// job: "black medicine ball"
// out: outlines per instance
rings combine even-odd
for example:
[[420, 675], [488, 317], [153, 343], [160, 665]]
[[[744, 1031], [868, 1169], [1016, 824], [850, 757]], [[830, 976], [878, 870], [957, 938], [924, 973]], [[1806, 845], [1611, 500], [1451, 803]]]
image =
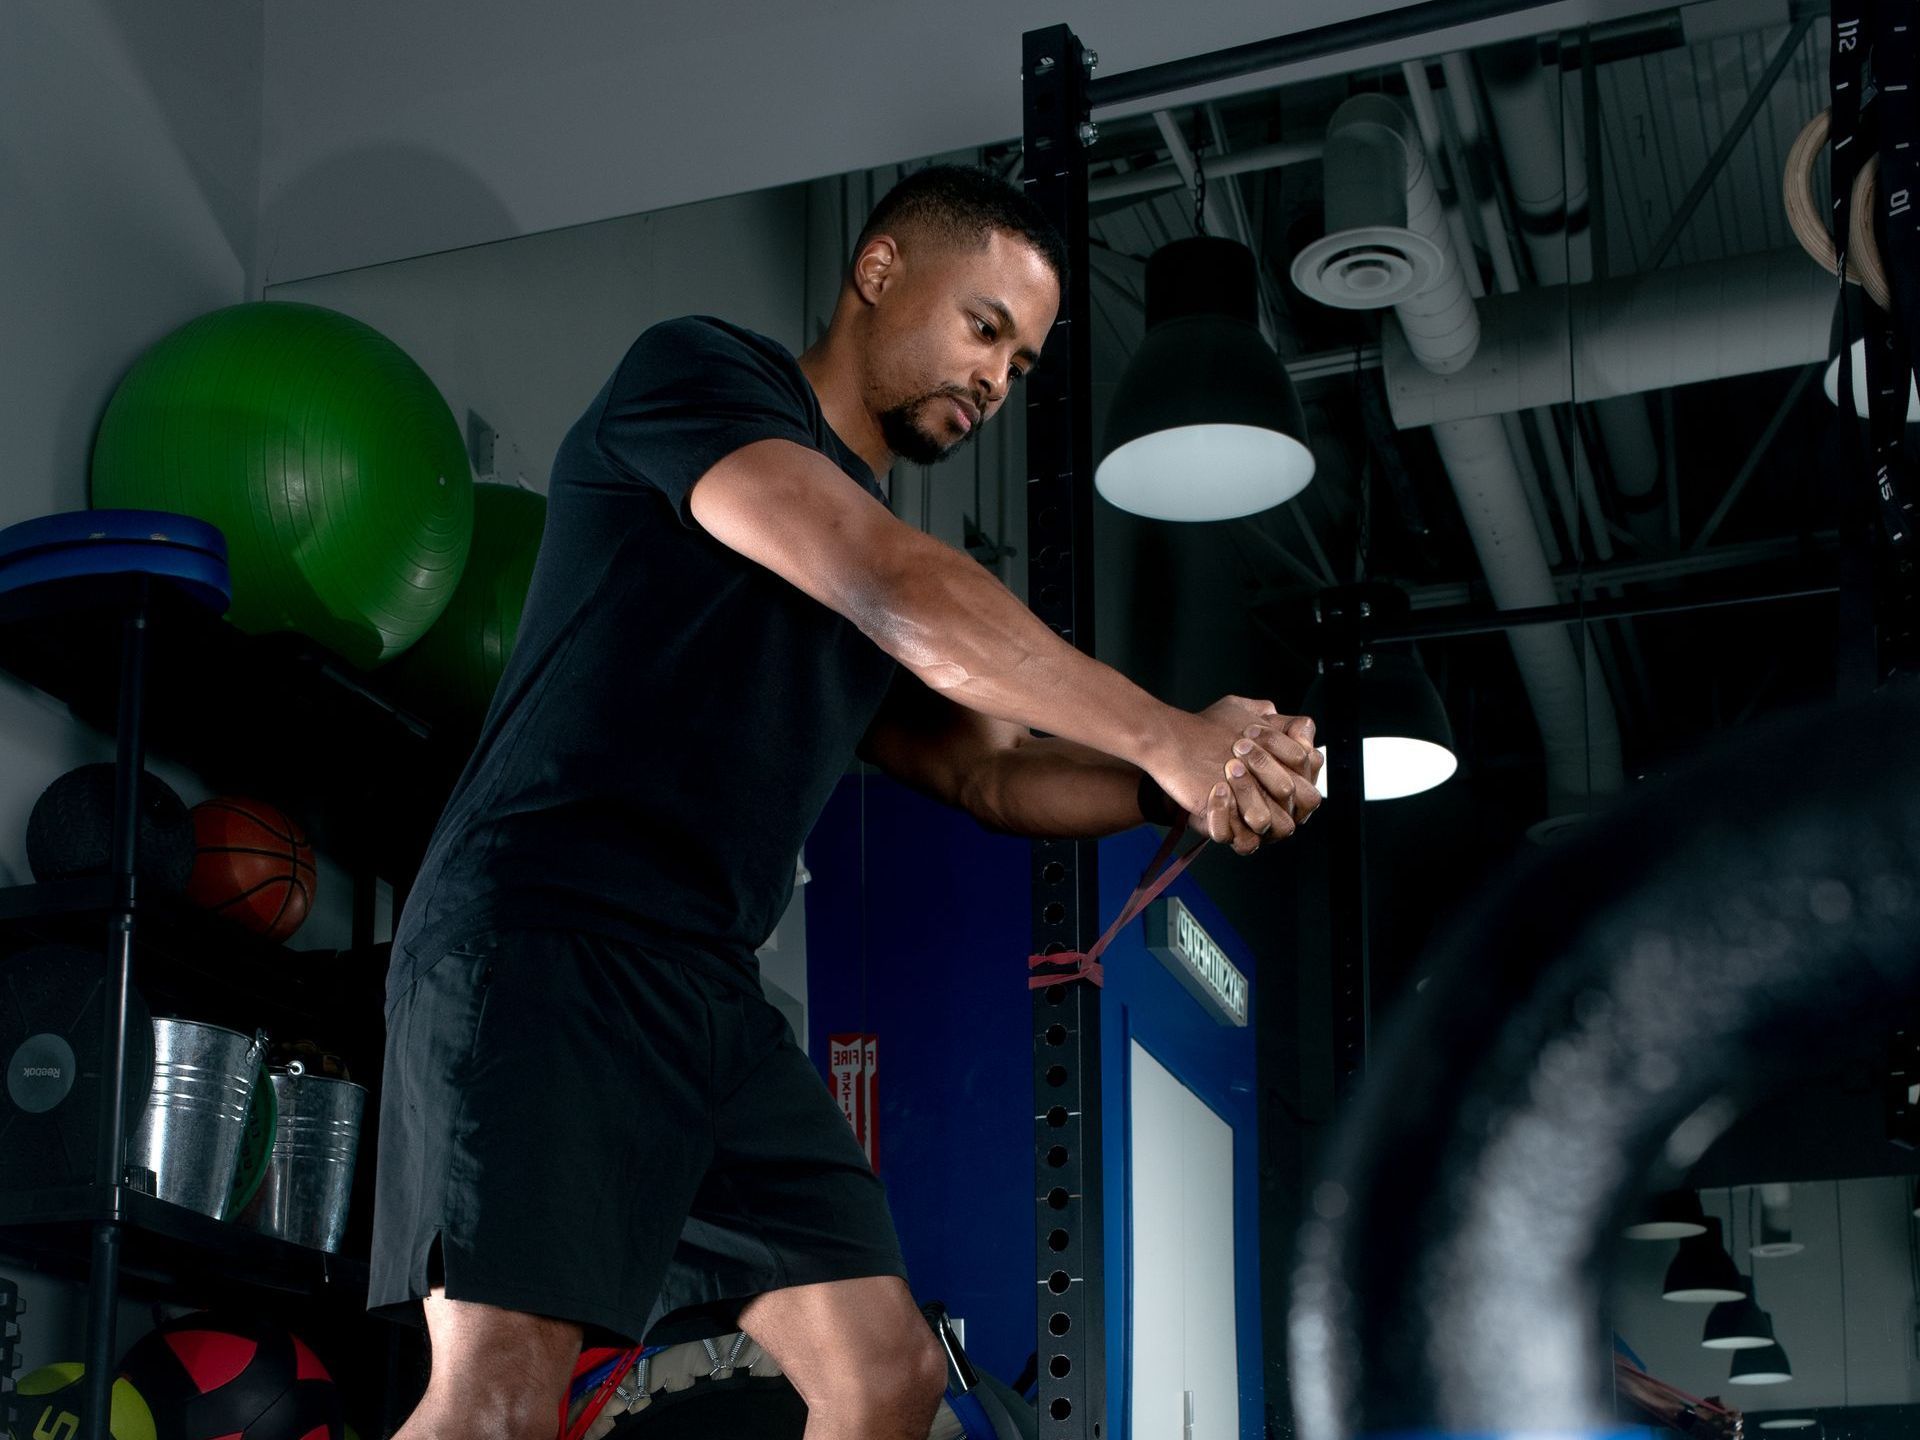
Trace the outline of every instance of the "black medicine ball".
[[[108, 873], [110, 864], [115, 765], [103, 763], [79, 767], [57, 778], [38, 799], [29, 817], [26, 840], [27, 855], [34, 878], [43, 882]], [[178, 795], [156, 775], [144, 772], [138, 794], [139, 819], [137, 873], [144, 886], [168, 897], [184, 894], [196, 858], [192, 816]]]
[[150, 1405], [157, 1440], [342, 1440], [344, 1428], [339, 1393], [328, 1371], [309, 1346], [263, 1316], [203, 1311], [165, 1323], [132, 1346], [119, 1367]]

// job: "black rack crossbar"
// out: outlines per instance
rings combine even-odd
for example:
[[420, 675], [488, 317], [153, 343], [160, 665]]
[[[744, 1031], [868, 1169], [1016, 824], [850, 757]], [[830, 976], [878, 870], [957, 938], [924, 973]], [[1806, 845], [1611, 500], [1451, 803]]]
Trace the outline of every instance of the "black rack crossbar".
[[1539, 8], [1538, 0], [1427, 0], [1415, 4], [1091, 80], [1086, 87], [1090, 107], [1096, 110], [1332, 56]]
[[[1838, 595], [1838, 583], [1822, 583], [1770, 590], [1600, 599], [1556, 605], [1467, 614], [1443, 612], [1397, 617], [1366, 633], [1367, 640], [1386, 643], [1499, 633], [1535, 625], [1566, 624], [1635, 617], [1670, 615], [1755, 604], [1790, 602]], [[1366, 622], [1356, 622], [1364, 631]]]

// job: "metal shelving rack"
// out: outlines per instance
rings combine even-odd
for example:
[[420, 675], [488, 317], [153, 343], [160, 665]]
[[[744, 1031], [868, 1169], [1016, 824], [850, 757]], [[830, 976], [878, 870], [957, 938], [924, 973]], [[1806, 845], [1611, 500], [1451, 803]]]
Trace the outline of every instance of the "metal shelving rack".
[[[128, 1012], [136, 953], [155, 962], [154, 987], [312, 1017], [344, 1012], [366, 997], [367, 975], [341, 975], [341, 951], [294, 951], [246, 935], [179, 902], [151, 899], [139, 891], [135, 804], [155, 717], [150, 672], [157, 629], [168, 631], [164, 659], [179, 664], [158, 716], [179, 755], [205, 771], [240, 778], [279, 748], [283, 762], [298, 756], [301, 738], [336, 743], [340, 768], [372, 763], [362, 785], [343, 788], [334, 774], [311, 777], [312, 791], [335, 796], [332, 837], [355, 864], [355, 953], [371, 942], [371, 880], [396, 871], [410, 834], [424, 836], [434, 783], [446, 765], [431, 745], [431, 728], [381, 697], [336, 661], [305, 646], [247, 637], [159, 580], [132, 575], [46, 585], [0, 597], [0, 666], [69, 704], [77, 718], [98, 724], [110, 713], [117, 771], [108, 875], [0, 889], [0, 934], [104, 940], [106, 1065], [91, 1179], [0, 1194], [0, 1250], [84, 1274], [87, 1295], [81, 1440], [108, 1440], [109, 1395], [116, 1356], [115, 1312], [124, 1277], [220, 1293], [364, 1299], [368, 1262], [352, 1254], [327, 1255], [162, 1201], [127, 1185], [124, 1158], [134, 1117], [124, 1108]], [[236, 726], [271, 723], [277, 717], [230, 715], [228, 729], [199, 723], [219, 706], [246, 712], [249, 699], [288, 708], [282, 728], [254, 749], [232, 743]], [[359, 829], [354, 804], [372, 792], [420, 799], [412, 814]], [[119, 664], [109, 687], [100, 654], [117, 635]], [[393, 774], [410, 775], [414, 788], [389, 786]]]

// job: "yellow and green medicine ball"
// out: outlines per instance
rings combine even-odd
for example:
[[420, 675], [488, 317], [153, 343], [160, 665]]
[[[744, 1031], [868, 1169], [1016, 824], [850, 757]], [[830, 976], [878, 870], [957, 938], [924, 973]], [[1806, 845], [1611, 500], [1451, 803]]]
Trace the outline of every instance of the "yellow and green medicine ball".
[[[77, 1362], [58, 1362], [33, 1371], [18, 1381], [16, 1402], [24, 1429], [10, 1435], [9, 1440], [73, 1440], [80, 1428], [79, 1410], [84, 1366]], [[156, 1440], [155, 1424], [147, 1403], [129, 1381], [118, 1377], [112, 1387], [110, 1409], [110, 1432], [115, 1440]]]
[[305, 303], [257, 302], [223, 308], [188, 323], [149, 350], [120, 383], [101, 422], [92, 458], [92, 504], [99, 508], [151, 509], [192, 515], [220, 527], [227, 539], [233, 587], [232, 621], [251, 634], [290, 630], [306, 634], [362, 668], [373, 666], [405, 650], [431, 627], [454, 593], [468, 555], [473, 525], [472, 479], [459, 426], [433, 382], [407, 354], [376, 330], [346, 315]]

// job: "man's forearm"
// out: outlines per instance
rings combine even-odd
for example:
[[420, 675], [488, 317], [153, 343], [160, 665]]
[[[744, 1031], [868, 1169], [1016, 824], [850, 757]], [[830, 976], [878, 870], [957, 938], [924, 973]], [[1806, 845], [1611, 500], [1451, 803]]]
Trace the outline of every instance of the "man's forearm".
[[[1063, 738], [1034, 739], [995, 755], [992, 779], [980, 789], [976, 817], [989, 828], [1003, 833], [1039, 838], [1079, 839], [1104, 837], [1138, 826], [1146, 819], [1167, 820], [1167, 813], [1143, 816], [1141, 805], [1141, 770], [1123, 761]], [[1149, 793], [1165, 802], [1155, 789]]]
[[1175, 712], [1127, 679], [1061, 640], [1005, 587], [971, 559], [930, 537], [919, 537], [876, 587], [861, 619], [862, 629], [930, 688], [971, 709], [1076, 742], [1104, 756], [1144, 766], [1166, 738]]

